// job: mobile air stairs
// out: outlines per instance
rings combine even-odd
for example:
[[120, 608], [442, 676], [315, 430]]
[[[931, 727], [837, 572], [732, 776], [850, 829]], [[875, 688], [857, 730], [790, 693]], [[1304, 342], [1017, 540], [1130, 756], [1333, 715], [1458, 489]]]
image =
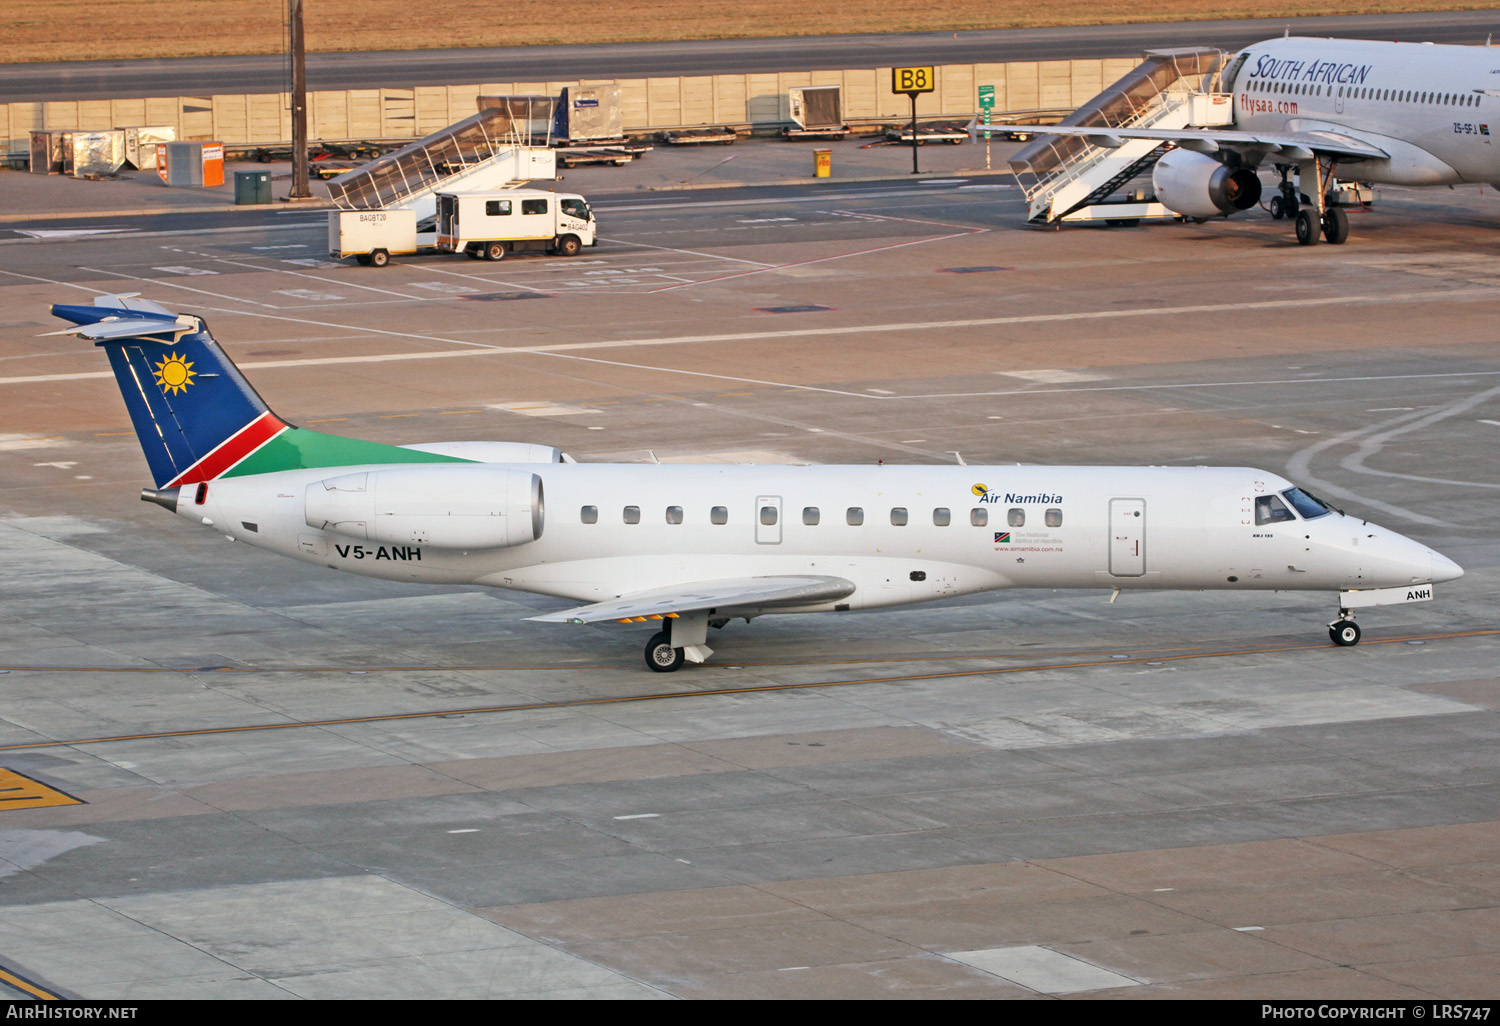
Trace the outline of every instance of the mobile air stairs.
[[1142, 218], [1176, 216], [1155, 199], [1148, 183], [1128, 190], [1124, 199], [1110, 199], [1135, 180], [1147, 175], [1170, 146], [1152, 139], [1124, 139], [1110, 134], [1109, 128], [1173, 129], [1231, 124], [1233, 109], [1230, 94], [1216, 91], [1226, 55], [1217, 49], [1193, 47], [1146, 51], [1142, 64], [1060, 122], [1062, 126], [1099, 127], [1098, 135], [1041, 136], [1017, 152], [1008, 162], [1029, 202], [1029, 223], [1038, 224], [1101, 220], [1113, 224], [1133, 224]]
[[531, 146], [531, 131], [526, 118], [506, 108], [490, 108], [368, 163], [329, 180], [330, 197], [337, 207], [347, 210], [414, 210], [419, 223], [436, 216], [436, 192], [489, 191], [556, 177], [555, 152], [548, 146]]

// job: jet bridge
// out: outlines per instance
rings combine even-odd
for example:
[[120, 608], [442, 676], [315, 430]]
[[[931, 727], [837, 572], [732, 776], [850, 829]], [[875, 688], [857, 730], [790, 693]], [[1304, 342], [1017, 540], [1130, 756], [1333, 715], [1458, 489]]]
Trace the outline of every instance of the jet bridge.
[[1114, 127], [1170, 129], [1230, 124], [1233, 116], [1230, 94], [1218, 91], [1219, 77], [1227, 56], [1216, 48], [1191, 47], [1145, 51], [1145, 61], [1059, 123], [1064, 126], [1099, 127], [1097, 136], [1040, 136], [1008, 160], [1029, 202], [1029, 221], [1038, 225], [1079, 220], [1131, 221], [1146, 216], [1169, 216], [1170, 210], [1140, 194], [1125, 200], [1109, 201], [1123, 186], [1148, 173], [1169, 147], [1156, 140], [1119, 138], [1108, 133]]
[[489, 191], [556, 176], [555, 154], [548, 146], [531, 147], [531, 115], [508, 104], [487, 109], [380, 158], [329, 180], [330, 197], [342, 209], [415, 210], [419, 221], [435, 216], [437, 191]]

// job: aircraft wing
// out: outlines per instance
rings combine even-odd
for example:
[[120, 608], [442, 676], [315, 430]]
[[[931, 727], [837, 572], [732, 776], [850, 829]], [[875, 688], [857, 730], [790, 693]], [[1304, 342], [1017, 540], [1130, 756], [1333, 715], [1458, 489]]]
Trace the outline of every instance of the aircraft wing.
[[853, 582], [834, 576], [789, 575], [737, 578], [671, 586], [632, 593], [604, 601], [528, 618], [533, 621], [579, 623], [652, 617], [717, 609], [759, 608], [802, 605], [845, 598], [855, 590]]
[[1111, 148], [1119, 146], [1126, 139], [1151, 139], [1176, 143], [1186, 149], [1210, 153], [1220, 149], [1236, 150], [1255, 149], [1275, 152], [1292, 160], [1309, 159], [1315, 155], [1329, 155], [1351, 159], [1357, 158], [1376, 159], [1389, 157], [1388, 153], [1377, 146], [1348, 134], [1325, 130], [1286, 132], [1261, 132], [1209, 129], [1141, 129], [1100, 126], [1054, 126], [1006, 125], [1007, 130], [1023, 131], [1033, 135], [1052, 135], [1082, 137], [1092, 144]]

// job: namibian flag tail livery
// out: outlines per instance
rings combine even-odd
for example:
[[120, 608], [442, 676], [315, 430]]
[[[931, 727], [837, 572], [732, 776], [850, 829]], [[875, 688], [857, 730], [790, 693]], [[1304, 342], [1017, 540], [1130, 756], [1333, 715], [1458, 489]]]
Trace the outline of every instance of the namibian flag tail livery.
[[300, 468], [402, 462], [448, 461], [452, 458], [399, 447], [323, 434], [291, 426], [273, 413], [216, 342], [200, 317], [177, 314], [155, 303], [130, 295], [98, 296], [92, 305], [52, 305], [53, 314], [78, 326], [61, 332], [81, 335], [105, 349], [158, 490], [172, 489], [214, 479]]

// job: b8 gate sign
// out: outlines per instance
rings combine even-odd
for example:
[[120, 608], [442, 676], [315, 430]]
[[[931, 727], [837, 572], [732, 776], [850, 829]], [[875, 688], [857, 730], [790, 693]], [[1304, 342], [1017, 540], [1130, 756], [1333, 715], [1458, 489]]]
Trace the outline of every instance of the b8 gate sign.
[[935, 81], [934, 66], [922, 67], [892, 68], [892, 93], [914, 95], [922, 93], [935, 91]]

